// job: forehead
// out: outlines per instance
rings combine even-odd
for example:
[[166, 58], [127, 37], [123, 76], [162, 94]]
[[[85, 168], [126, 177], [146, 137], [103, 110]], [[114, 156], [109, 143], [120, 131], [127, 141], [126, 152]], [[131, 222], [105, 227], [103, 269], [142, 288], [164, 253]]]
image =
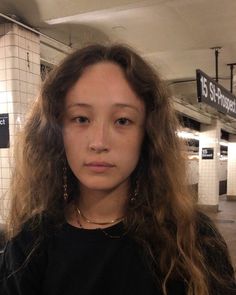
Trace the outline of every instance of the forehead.
[[140, 109], [144, 109], [144, 103], [135, 92], [130, 84], [127, 80], [122, 69], [119, 65], [109, 62], [102, 62], [87, 67], [81, 76], [71, 89], [68, 92], [66, 96], [66, 104], [67, 106], [71, 104], [81, 102], [91, 104], [121, 104], [127, 103], [134, 104], [140, 108]]
[[80, 78], [79, 77], [79, 81], [84, 80], [92, 80], [90, 81], [102, 80], [105, 78], [109, 80], [113, 80], [113, 78], [118, 78], [125, 79], [125, 76], [123, 70], [118, 64], [109, 61], [105, 61], [103, 62], [99, 62], [95, 64], [86, 67], [83, 72]]

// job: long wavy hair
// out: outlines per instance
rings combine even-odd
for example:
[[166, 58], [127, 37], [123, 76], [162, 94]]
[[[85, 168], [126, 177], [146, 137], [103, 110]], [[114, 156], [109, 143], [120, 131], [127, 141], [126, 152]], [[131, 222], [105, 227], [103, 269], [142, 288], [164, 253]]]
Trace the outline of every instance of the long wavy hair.
[[[12, 199], [9, 220], [9, 237], [13, 237], [19, 232], [26, 221], [47, 212], [59, 223], [63, 220], [63, 210], [65, 205], [63, 198], [63, 167], [65, 163], [65, 154], [62, 137], [62, 124], [61, 119], [64, 109], [64, 102], [67, 92], [83, 74], [86, 67], [102, 62], [111, 62], [120, 66], [127, 80], [137, 95], [144, 101], [146, 108], [146, 120], [145, 135], [139, 162], [131, 176], [132, 190], [138, 179], [139, 187], [139, 193], [135, 203], [129, 209], [125, 223], [136, 240], [142, 247], [149, 258], [149, 264], [155, 276], [158, 272], [158, 283], [162, 288], [164, 295], [168, 293], [168, 283], [172, 280], [181, 280], [186, 285], [187, 295], [209, 295], [209, 274], [222, 281], [207, 264], [197, 237], [198, 228], [197, 224], [198, 216], [193, 200], [186, 181], [186, 172], [182, 144], [177, 134], [179, 124], [172, 106], [169, 92], [152, 66], [127, 46], [119, 45], [104, 46], [96, 44], [77, 50], [71, 54], [56, 68], [51, 72], [42, 86], [41, 94], [35, 102], [21, 134], [18, 139], [14, 171], [11, 188]], [[69, 201], [78, 193], [77, 180], [69, 168], [68, 172], [69, 194]], [[219, 243], [208, 239], [206, 243], [210, 244]], [[221, 248], [226, 246], [222, 243]]]

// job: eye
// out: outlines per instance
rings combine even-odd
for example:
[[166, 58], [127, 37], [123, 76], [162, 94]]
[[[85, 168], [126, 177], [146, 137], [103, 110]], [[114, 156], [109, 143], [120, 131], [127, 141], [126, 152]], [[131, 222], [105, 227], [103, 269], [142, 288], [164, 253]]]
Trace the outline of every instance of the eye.
[[118, 125], [123, 125], [121, 126], [129, 125], [131, 122], [132, 121], [128, 119], [124, 117], [125, 118], [120, 118], [117, 120], [116, 121]]
[[72, 120], [75, 122], [79, 124], [85, 124], [89, 122], [89, 119], [87, 117], [83, 116], [80, 116], [76, 117]]

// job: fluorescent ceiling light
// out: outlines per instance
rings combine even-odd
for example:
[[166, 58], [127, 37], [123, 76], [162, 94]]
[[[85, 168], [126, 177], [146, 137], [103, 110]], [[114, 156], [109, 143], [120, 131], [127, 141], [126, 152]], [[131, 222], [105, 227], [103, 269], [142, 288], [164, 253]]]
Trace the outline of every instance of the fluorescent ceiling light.
[[180, 138], [187, 139], [194, 139], [199, 140], [199, 136], [198, 133], [194, 133], [196, 134], [190, 132], [184, 131], [178, 131], [177, 133]]
[[228, 143], [223, 141], [220, 141], [220, 145], [224, 146], [228, 146]]
[[107, 10], [105, 14], [103, 11], [94, 11], [96, 12], [91, 12], [85, 13], [69, 16], [47, 20], [46, 23], [50, 25], [54, 25], [66, 23], [84, 23], [93, 22], [105, 19], [113, 18], [113, 13], [112, 16], [107, 14]]
[[133, 17], [133, 18], [137, 17], [138, 13], [139, 12], [136, 10], [140, 8], [114, 7], [116, 8], [105, 9], [96, 11], [92, 11], [78, 14], [70, 16], [60, 17], [62, 18], [57, 18], [44, 21], [48, 24], [52, 25], [66, 23], [92, 23], [100, 21], [113, 21], [116, 19], [120, 19], [125, 17], [128, 18]]
[[53, 19], [44, 21], [48, 24], [52, 25], [66, 23], [90, 23], [98, 21], [107, 20], [115, 21], [113, 20], [118, 19], [125, 17], [130, 19], [131, 17], [135, 18], [142, 17], [143, 13], [143, 8], [149, 9], [153, 6], [156, 6], [163, 1], [161, 0], [148, 0], [144, 1], [134, 1], [129, 4], [114, 7], [105, 9], [103, 9], [81, 13], [75, 15], [58, 18]]

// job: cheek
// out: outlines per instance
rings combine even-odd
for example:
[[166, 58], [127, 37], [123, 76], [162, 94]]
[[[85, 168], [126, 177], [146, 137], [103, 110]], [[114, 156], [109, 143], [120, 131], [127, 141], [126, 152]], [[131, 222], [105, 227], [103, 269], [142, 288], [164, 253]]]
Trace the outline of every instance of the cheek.
[[71, 133], [66, 131], [64, 132], [63, 133], [63, 139], [64, 147], [67, 159], [70, 165], [77, 162], [79, 160], [79, 156], [81, 153], [82, 148], [81, 145], [82, 142], [80, 137], [78, 137]]
[[64, 131], [63, 134], [63, 142], [65, 150], [67, 157], [69, 156], [67, 155], [71, 153], [71, 147], [73, 146], [72, 139], [72, 138], [68, 132]]
[[138, 135], [136, 136], [130, 136], [130, 138], [128, 140], [124, 141], [121, 147], [120, 148], [120, 158], [121, 156], [124, 160], [122, 161], [126, 162], [127, 166], [136, 166], [137, 163], [139, 159], [142, 145], [143, 137], [143, 136]]
[[131, 150], [132, 148], [135, 154], [139, 154], [141, 150], [144, 137], [144, 131], [142, 130], [138, 130], [136, 134], [132, 134], [134, 135], [130, 137], [129, 144], [131, 148]]

